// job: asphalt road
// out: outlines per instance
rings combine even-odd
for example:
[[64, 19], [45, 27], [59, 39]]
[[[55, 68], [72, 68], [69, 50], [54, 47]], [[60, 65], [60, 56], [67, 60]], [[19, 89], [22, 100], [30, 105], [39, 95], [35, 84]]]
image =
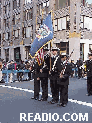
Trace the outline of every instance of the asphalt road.
[[[34, 90], [33, 92], [34, 82], [32, 81], [25, 81], [21, 82], [9, 83], [8, 84], [4, 83], [5, 84], [0, 83], [0, 123], [39, 123], [37, 122], [46, 123], [50, 123], [48, 122], [55, 123], [53, 122], [60, 123], [67, 123], [65, 122], [72, 123], [77, 123], [81, 122], [84, 123], [89, 122], [87, 123], [92, 123], [92, 96], [86, 96], [87, 90], [86, 80], [82, 78], [83, 79], [70, 78], [69, 91], [69, 101], [67, 106], [65, 107], [57, 107], [57, 104], [49, 104], [48, 102], [50, 99], [51, 101], [51, 93], [50, 86], [48, 87], [49, 95], [48, 101], [47, 101], [41, 102], [36, 100], [32, 100], [31, 97], [33, 96]], [[41, 94], [42, 90], [40, 90], [40, 96], [41, 98]]]

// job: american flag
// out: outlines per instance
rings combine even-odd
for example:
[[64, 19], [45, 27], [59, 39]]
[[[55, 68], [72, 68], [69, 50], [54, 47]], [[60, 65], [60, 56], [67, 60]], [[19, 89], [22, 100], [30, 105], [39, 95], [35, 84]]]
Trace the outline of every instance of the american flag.
[[37, 59], [39, 66], [42, 65], [43, 61], [44, 63], [44, 54], [43, 49], [44, 48], [40, 49], [39, 53], [38, 51]]

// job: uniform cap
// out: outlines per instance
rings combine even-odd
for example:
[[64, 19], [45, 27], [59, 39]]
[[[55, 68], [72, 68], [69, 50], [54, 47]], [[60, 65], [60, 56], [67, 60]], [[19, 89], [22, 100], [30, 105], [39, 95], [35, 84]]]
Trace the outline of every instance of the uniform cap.
[[61, 58], [64, 58], [64, 56], [68, 56], [67, 57], [69, 56], [65, 53], [61, 53]]
[[67, 54], [65, 53], [61, 53], [62, 56], [67, 56]]
[[73, 59], [70, 61], [75, 61]]
[[53, 50], [57, 51], [60, 49], [56, 47], [52, 47], [52, 52]]
[[90, 52], [89, 51], [88, 56], [92, 56], [92, 53]]
[[48, 51], [50, 50], [46, 47], [42, 48], [46, 51]]

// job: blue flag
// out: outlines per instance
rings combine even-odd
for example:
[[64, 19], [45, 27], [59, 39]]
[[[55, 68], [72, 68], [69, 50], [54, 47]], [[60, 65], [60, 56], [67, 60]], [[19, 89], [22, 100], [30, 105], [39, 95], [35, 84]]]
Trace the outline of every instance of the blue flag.
[[51, 17], [51, 13], [49, 13], [45, 20], [44, 20], [42, 25], [40, 26], [39, 30], [37, 30], [36, 38], [35, 39], [32, 44], [30, 49], [30, 53], [29, 53], [31, 57], [34, 57], [37, 52], [43, 47], [43, 45], [47, 44], [47, 42], [49, 42], [52, 38], [53, 40], [53, 29]]

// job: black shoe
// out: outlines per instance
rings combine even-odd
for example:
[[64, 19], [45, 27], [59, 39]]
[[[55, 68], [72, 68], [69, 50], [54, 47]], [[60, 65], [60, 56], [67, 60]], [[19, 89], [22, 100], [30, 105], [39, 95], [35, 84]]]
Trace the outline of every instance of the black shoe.
[[39, 97], [37, 97], [34, 99], [40, 101]]
[[62, 104], [63, 107], [66, 107], [68, 105], [66, 104]]
[[51, 103], [50, 104], [54, 101], [52, 98], [52, 100], [47, 103]]
[[86, 96], [90, 96], [92, 94], [86, 94]]
[[58, 103], [57, 106], [62, 106], [62, 103]]
[[38, 99], [38, 101], [41, 101], [41, 99]]
[[33, 96], [31, 99], [35, 99]]
[[47, 99], [41, 99], [41, 101], [47, 101]]
[[55, 104], [55, 101], [51, 101], [51, 104]]
[[55, 103], [58, 103], [58, 100], [56, 100]]

